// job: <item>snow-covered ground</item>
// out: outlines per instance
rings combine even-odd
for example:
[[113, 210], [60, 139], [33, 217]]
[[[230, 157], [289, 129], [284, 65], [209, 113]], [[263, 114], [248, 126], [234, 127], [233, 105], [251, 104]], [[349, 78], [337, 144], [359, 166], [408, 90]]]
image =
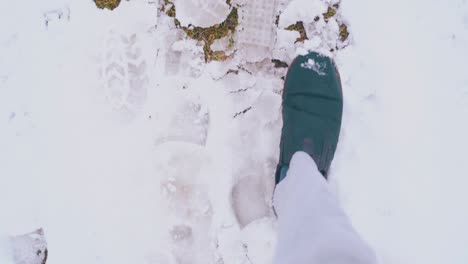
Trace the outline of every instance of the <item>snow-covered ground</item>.
[[[271, 208], [271, 199], [281, 123], [280, 110], [283, 69], [273, 68], [272, 58], [290, 62], [296, 54], [316, 50], [335, 57], [344, 86], [345, 108], [341, 142], [333, 165], [330, 181], [357, 230], [375, 250], [382, 264], [439, 263], [464, 264], [468, 262], [468, 211], [467, 206], [468, 164], [465, 160], [468, 143], [468, 1], [412, 0], [342, 1], [337, 15], [327, 23], [314, 19], [337, 1], [327, 0], [230, 1], [239, 7], [240, 26], [234, 37], [236, 54], [225, 62], [204, 63], [202, 46], [175, 27], [173, 19], [160, 12], [158, 1], [124, 1], [113, 11], [97, 9], [93, 1], [66, 0], [20, 1], [0, 0], [0, 264], [13, 264], [16, 247], [15, 238], [43, 227], [49, 250], [48, 264], [69, 263], [143, 263], [147, 264], [270, 263], [274, 252], [276, 223]], [[217, 0], [204, 1], [176, 0], [177, 18], [182, 22], [208, 26], [222, 21], [230, 7]], [[293, 44], [300, 34], [283, 29], [299, 20], [304, 21], [309, 38], [305, 43]], [[339, 21], [345, 21], [351, 34], [347, 43], [338, 43]], [[278, 26], [274, 26], [275, 16], [280, 13]], [[330, 52], [338, 44], [339, 51]]]

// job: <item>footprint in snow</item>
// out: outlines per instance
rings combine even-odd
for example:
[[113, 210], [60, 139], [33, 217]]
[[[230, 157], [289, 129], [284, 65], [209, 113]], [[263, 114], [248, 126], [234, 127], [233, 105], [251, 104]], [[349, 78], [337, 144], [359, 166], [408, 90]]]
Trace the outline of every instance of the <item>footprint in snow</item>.
[[166, 205], [167, 216], [169, 219], [168, 234], [170, 242], [171, 253], [176, 263], [185, 264], [201, 264], [210, 263], [213, 258], [214, 249], [212, 245], [212, 239], [210, 232], [212, 217], [212, 206], [207, 193], [206, 179], [204, 179], [203, 168], [207, 161], [207, 157], [203, 147], [198, 145], [181, 142], [166, 142], [158, 147], [156, 153], [156, 165], [161, 180], [160, 185], [162, 195]]
[[131, 34], [119, 34], [111, 31], [105, 43], [102, 65], [100, 71], [101, 78], [106, 98], [113, 112], [119, 115], [125, 120], [132, 120], [141, 110], [146, 102], [147, 98], [149, 84], [148, 65], [145, 54], [147, 53], [140, 41], [140, 36], [135, 33]]
[[170, 106], [166, 106], [170, 109], [163, 109], [167, 112], [172, 113], [170, 116], [160, 122], [161, 131], [157, 134], [155, 145], [157, 146], [169, 142], [182, 142], [201, 146], [205, 146], [208, 136], [210, 120], [208, 108], [204, 104], [199, 96], [195, 94], [191, 94], [188, 92], [182, 91], [175, 94]]

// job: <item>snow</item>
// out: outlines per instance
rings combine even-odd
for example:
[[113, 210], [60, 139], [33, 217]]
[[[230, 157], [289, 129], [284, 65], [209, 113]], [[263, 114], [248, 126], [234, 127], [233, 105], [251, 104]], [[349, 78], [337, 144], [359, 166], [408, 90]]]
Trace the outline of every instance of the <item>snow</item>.
[[[468, 215], [464, 207], [467, 166], [463, 159], [468, 142], [464, 136], [468, 128], [466, 123], [467, 77], [463, 72], [466, 67], [468, 32], [461, 23], [461, 19], [468, 9], [466, 1], [456, 1], [450, 6], [436, 1], [390, 2], [381, 1], [377, 2], [358, 1], [351, 3], [343, 3], [343, 12], [351, 23], [355, 44], [338, 56], [337, 61], [345, 87], [346, 108], [342, 139], [336, 163], [334, 174], [340, 195], [357, 228], [366, 236], [381, 256], [384, 263], [465, 263], [468, 258], [465, 246], [468, 238], [468, 230], [464, 225], [468, 219]], [[398, 18], [385, 15], [398, 13]], [[376, 10], [385, 10], [384, 14]], [[415, 9], [420, 15], [415, 16]], [[373, 24], [368, 21], [379, 21]]]
[[0, 262], [2, 263], [9, 264], [13, 264], [13, 255], [10, 242], [6, 237], [3, 233], [0, 239]]
[[173, 2], [176, 8], [176, 18], [180, 21], [181, 25], [187, 27], [191, 25], [199, 27], [210, 27], [223, 22], [227, 17], [230, 12], [229, 5], [225, 1], [221, 0], [174, 0]]
[[321, 64], [312, 59], [308, 59], [308, 61], [301, 64], [301, 67], [307, 69], [311, 70], [322, 76], [325, 75], [326, 66], [325, 64]]
[[[49, 251], [48, 264], [63, 263], [159, 263], [271, 263], [275, 243], [276, 221], [270, 206], [281, 125], [281, 78], [287, 70], [273, 68], [269, 59], [274, 58], [290, 63], [295, 55], [311, 50], [334, 56], [342, 79], [345, 105], [342, 135], [330, 177], [330, 183], [357, 230], [374, 249], [383, 264], [442, 263], [465, 264], [468, 260], [468, 227], [468, 213], [465, 209], [468, 164], [464, 160], [467, 147], [468, 77], [466, 73], [468, 53], [468, 2], [456, 0], [449, 4], [434, 0], [396, 1], [342, 1], [338, 15], [328, 21], [311, 22], [334, 1], [262, 1], [256, 8], [270, 12], [274, 2], [280, 14], [279, 27], [264, 25], [258, 29], [266, 42], [252, 49], [260, 56], [251, 56], [252, 50], [236, 53], [232, 60], [205, 64], [202, 44], [183, 38], [183, 32], [175, 28], [172, 19], [158, 12], [158, 2], [124, 1], [113, 11], [97, 9], [92, 1], [48, 0], [22, 2], [0, 1], [0, 255], [0, 263], [13, 263], [10, 239], [43, 227]], [[225, 19], [230, 9], [223, 1], [181, 1], [175, 1], [177, 17], [183, 24], [211, 25]], [[310, 40], [294, 44], [298, 34], [283, 29], [301, 19], [305, 20], [305, 28]], [[351, 36], [345, 43], [338, 42], [338, 19], [347, 23]], [[203, 11], [184, 10], [185, 2], [193, 3]], [[240, 14], [249, 14], [249, 4], [240, 7]], [[333, 55], [329, 50], [337, 46], [341, 48]], [[264, 46], [271, 38], [276, 44]]]
[[285, 28], [296, 23], [298, 21], [302, 21], [306, 23], [311, 23], [315, 17], [319, 16], [327, 11], [328, 6], [325, 1], [318, 1], [296, 0], [292, 0], [283, 11], [280, 17], [279, 24], [280, 28]]
[[275, 29], [274, 24], [276, 17], [275, 13], [277, 9], [277, 0], [259, 0], [257, 1], [249, 1], [239, 7], [239, 25], [237, 31], [239, 46], [239, 51], [248, 62], [259, 62], [271, 56], [271, 48], [273, 45], [275, 37]]
[[43, 264], [47, 259], [48, 254], [47, 247], [47, 243], [45, 239], [44, 233], [42, 229], [40, 229], [33, 232], [26, 234], [10, 238], [10, 248], [13, 249], [13, 255], [14, 263], [24, 264], [28, 263], [35, 264]]

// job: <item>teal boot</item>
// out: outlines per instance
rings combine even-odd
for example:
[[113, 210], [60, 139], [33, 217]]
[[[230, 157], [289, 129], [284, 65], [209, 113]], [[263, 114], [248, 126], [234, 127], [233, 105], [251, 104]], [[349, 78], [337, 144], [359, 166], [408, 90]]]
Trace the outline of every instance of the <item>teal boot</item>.
[[275, 178], [277, 185], [286, 175], [289, 163], [294, 153], [298, 151], [303, 151], [309, 154], [316, 163], [319, 170], [326, 179], [337, 145], [341, 126], [343, 105], [342, 89], [339, 74], [333, 61], [328, 57], [312, 52], [307, 55], [297, 57], [289, 68], [284, 87], [282, 112], [283, 116], [283, 125], [280, 146], [280, 156]]

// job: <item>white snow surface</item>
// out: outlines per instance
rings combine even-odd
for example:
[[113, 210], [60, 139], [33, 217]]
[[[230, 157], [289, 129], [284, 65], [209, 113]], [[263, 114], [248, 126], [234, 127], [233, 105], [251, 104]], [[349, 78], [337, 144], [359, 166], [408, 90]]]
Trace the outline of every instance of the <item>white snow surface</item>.
[[315, 17], [319, 16], [327, 11], [328, 6], [326, 1], [319, 1], [297, 0], [292, 0], [283, 11], [279, 21], [279, 27], [285, 28], [290, 25], [294, 24], [298, 21], [302, 21], [306, 23], [313, 21]]
[[10, 241], [9, 240], [6, 235], [2, 234], [2, 236], [0, 239], [0, 263], [9, 264], [14, 264], [13, 259], [14, 254], [13, 253]]
[[[184, 38], [171, 19], [158, 11], [158, 1], [123, 1], [114, 11], [98, 10], [92, 1], [66, 0], [0, 1], [0, 235], [0, 263], [13, 264], [10, 238], [43, 227], [49, 251], [48, 264], [144, 263], [148, 264], [271, 263], [275, 244], [276, 221], [270, 206], [281, 125], [281, 96], [283, 69], [273, 69], [269, 59], [252, 64], [241, 54], [225, 62], [204, 63], [202, 44]], [[318, 14], [335, 1], [310, 0], [279, 1], [280, 27], [276, 32], [276, 41], [269, 55], [290, 63], [295, 55], [314, 50], [334, 56], [341, 75], [344, 95], [344, 117], [340, 144], [331, 170], [330, 183], [357, 230], [376, 252], [382, 264], [439, 263], [464, 264], [468, 262], [468, 213], [466, 209], [468, 164], [464, 159], [468, 143], [468, 74], [468, 4], [466, 0], [441, 1], [363, 0], [341, 1], [339, 16], [346, 21], [351, 35], [346, 47], [334, 53], [328, 51], [337, 44], [338, 24], [335, 18], [305, 28], [311, 40], [294, 44], [297, 34], [283, 31], [289, 24], [301, 19], [311, 19], [304, 12], [309, 9]], [[223, 20], [225, 10], [213, 17]]]
[[176, 8], [176, 16], [182, 26], [187, 26], [210, 27], [223, 22], [227, 17], [230, 11], [229, 5], [225, 1], [221, 0], [172, 0]]

